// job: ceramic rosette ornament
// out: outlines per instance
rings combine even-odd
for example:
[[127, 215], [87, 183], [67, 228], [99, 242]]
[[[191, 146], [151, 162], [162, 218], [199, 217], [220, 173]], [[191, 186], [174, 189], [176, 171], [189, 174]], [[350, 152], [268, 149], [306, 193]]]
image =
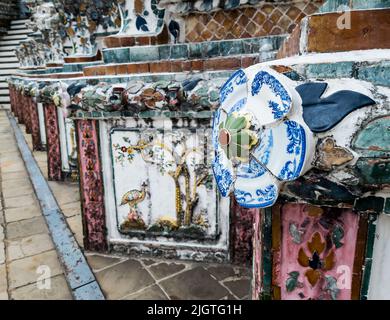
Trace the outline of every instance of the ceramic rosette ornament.
[[215, 150], [215, 156], [212, 166], [220, 192], [223, 197], [233, 193], [238, 203], [244, 207], [267, 207], [273, 205], [277, 199], [281, 187], [284, 182], [293, 180], [304, 174], [310, 168], [315, 147], [315, 137], [303, 120], [302, 111], [302, 100], [295, 88], [296, 84], [288, 78], [269, 68], [255, 66], [235, 72], [220, 90], [220, 108], [216, 111], [213, 126], [213, 146]]

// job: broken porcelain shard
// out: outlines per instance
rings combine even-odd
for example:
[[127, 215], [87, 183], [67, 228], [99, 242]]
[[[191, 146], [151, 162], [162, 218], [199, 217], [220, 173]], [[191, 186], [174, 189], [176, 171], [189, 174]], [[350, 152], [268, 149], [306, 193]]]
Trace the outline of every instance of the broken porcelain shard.
[[315, 149], [316, 139], [303, 120], [301, 98], [295, 88], [297, 83], [269, 68], [255, 65], [243, 70], [239, 70], [232, 75], [220, 90], [220, 108], [216, 111], [213, 124], [213, 145], [215, 152], [214, 160], [212, 165], [215, 178], [221, 194], [226, 197], [232, 192], [240, 206], [249, 208], [256, 207], [262, 208], [272, 206], [276, 201], [283, 182], [295, 180], [311, 168], [311, 164]]

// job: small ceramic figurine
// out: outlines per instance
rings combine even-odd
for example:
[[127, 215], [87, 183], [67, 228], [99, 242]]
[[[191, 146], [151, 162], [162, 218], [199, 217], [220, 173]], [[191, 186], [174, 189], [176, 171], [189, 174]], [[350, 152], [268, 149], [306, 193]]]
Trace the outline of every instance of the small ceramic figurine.
[[272, 206], [276, 201], [284, 183], [297, 179], [311, 169], [318, 139], [316, 133], [330, 130], [349, 113], [361, 107], [376, 103], [370, 98], [357, 92], [345, 90], [337, 92], [326, 98], [320, 98], [327, 87], [327, 83], [307, 83], [299, 86], [292, 80], [270, 68], [256, 65], [235, 72], [220, 90], [220, 108], [216, 111], [213, 126], [213, 145], [215, 156], [212, 166], [219, 189], [223, 197], [233, 193], [239, 205], [247, 208], [256, 207], [262, 208]]

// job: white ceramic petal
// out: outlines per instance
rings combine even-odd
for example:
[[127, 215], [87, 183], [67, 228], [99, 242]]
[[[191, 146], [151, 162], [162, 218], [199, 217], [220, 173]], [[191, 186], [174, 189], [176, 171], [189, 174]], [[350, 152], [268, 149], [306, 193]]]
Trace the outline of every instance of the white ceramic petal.
[[248, 96], [245, 111], [252, 113], [255, 117], [260, 125], [268, 125], [276, 122], [289, 114], [293, 105], [293, 98], [290, 90], [295, 90], [291, 85], [290, 80], [286, 77], [269, 68], [265, 67], [260, 68], [251, 67], [245, 70], [248, 80]]
[[267, 171], [258, 164], [255, 160], [251, 160], [248, 164], [241, 164], [238, 169], [237, 176], [234, 187], [234, 195], [239, 205], [248, 208], [263, 208], [271, 206], [276, 202], [279, 192], [279, 182]]
[[212, 163], [212, 167], [215, 179], [219, 190], [222, 196], [225, 197], [229, 195], [232, 191], [235, 178], [232, 162], [227, 158], [224, 152], [221, 148], [217, 148], [215, 152], [215, 157]]
[[289, 120], [285, 120], [277, 126], [268, 129], [273, 138], [273, 146], [266, 151], [269, 152], [268, 160], [265, 164], [263, 159], [265, 151], [260, 152], [258, 148], [254, 154], [254, 156], [269, 169], [271, 173], [281, 180], [290, 181], [288, 180], [293, 180], [299, 177], [303, 171], [307, 152], [307, 134], [305, 128], [295, 121]]
[[245, 104], [247, 100], [247, 80], [248, 80], [244, 71], [240, 69], [234, 73], [232, 75], [222, 87], [220, 90], [220, 100], [221, 108], [225, 110], [228, 114], [234, 111], [239, 111], [234, 109], [242, 108]]

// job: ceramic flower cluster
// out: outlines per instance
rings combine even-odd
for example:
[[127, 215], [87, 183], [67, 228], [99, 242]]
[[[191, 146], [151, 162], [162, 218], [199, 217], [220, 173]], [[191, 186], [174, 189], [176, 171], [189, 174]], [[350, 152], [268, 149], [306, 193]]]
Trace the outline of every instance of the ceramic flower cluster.
[[302, 113], [302, 101], [295, 88], [295, 83], [288, 78], [269, 68], [254, 65], [244, 70], [239, 70], [233, 74], [220, 90], [220, 108], [216, 111], [213, 124], [213, 147], [215, 151], [215, 157], [212, 165], [216, 181], [222, 196], [226, 196], [233, 193], [237, 201], [241, 206], [250, 208], [255, 207], [263, 208], [273, 205], [277, 199], [280, 190], [284, 182], [296, 179], [303, 174], [310, 168], [315, 146], [314, 136], [303, 120]]

